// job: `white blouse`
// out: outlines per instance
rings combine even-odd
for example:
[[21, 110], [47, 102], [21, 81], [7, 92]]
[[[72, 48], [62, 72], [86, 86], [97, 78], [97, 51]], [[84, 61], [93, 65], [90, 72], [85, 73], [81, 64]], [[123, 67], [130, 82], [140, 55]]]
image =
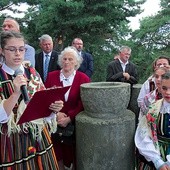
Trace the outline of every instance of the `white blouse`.
[[[76, 72], [75, 69], [73, 72], [67, 79], [62, 72], [62, 69], [60, 72], [60, 82], [63, 82], [63, 86], [66, 87], [66, 86], [70, 86], [74, 83], [73, 82]], [[70, 92], [70, 88], [65, 94], [65, 101], [69, 100], [68, 99], [69, 94]]]
[[137, 99], [138, 105], [140, 108], [141, 104], [142, 102], [143, 104], [143, 100], [144, 98], [150, 91], [149, 81], [150, 79], [155, 82], [155, 80], [153, 76], [150, 76], [143, 84], [140, 91]]

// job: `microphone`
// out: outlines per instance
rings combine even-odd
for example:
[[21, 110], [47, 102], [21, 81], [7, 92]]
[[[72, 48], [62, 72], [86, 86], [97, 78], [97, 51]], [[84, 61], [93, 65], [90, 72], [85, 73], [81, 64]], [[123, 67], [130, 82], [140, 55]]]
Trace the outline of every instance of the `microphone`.
[[[29, 98], [27, 89], [26, 85], [22, 85], [21, 88], [21, 92], [25, 103], [27, 104], [28, 103], [30, 99]], [[22, 70], [18, 68], [19, 69], [15, 70], [15, 76], [19, 75], [23, 75], [23, 71]]]

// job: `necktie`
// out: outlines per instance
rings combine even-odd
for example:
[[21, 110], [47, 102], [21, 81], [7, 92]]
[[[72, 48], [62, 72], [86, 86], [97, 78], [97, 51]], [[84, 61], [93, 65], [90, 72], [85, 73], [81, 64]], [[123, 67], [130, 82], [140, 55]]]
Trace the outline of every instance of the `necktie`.
[[45, 60], [44, 73], [44, 81], [46, 81], [47, 76], [48, 72], [49, 60], [49, 55], [45, 55]]

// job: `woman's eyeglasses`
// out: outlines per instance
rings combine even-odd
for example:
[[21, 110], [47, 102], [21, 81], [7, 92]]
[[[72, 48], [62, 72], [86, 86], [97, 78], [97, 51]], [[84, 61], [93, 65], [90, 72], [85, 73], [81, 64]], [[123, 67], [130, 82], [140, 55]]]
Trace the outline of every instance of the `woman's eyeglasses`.
[[21, 53], [25, 52], [27, 49], [24, 47], [17, 48], [15, 47], [9, 47], [7, 48], [3, 48], [6, 50], [11, 52], [12, 53], [16, 53], [18, 51]]

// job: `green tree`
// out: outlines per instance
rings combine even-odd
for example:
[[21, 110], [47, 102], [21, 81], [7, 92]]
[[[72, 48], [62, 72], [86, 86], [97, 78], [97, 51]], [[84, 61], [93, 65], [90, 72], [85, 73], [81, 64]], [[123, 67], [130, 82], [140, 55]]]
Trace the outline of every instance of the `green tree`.
[[147, 17], [140, 21], [140, 29], [137, 30], [132, 33], [132, 37], [131, 40], [133, 43], [133, 48], [135, 51], [135, 55], [139, 57], [135, 58], [136, 62], [139, 67], [139, 69], [140, 81], [143, 82], [148, 76], [152, 74], [152, 64], [155, 58], [156, 58], [162, 55], [169, 56], [170, 50], [170, 22], [169, 23], [170, 17], [170, 13], [168, 0], [162, 0], [161, 2], [162, 8], [162, 10], [160, 11], [154, 16]]
[[140, 5], [144, 3], [147, 0], [113, 0], [115, 1], [108, 0], [102, 1], [104, 0], [52, 0], [48, 1], [44, 0], [36, 1], [30, 1], [32, 0], [26, 2], [31, 5], [26, 13], [25, 17], [18, 20], [22, 25], [22, 31], [25, 35], [29, 43], [38, 49], [38, 38], [43, 34], [49, 34], [54, 38], [62, 35], [63, 39], [64, 46], [70, 45], [73, 38], [78, 37], [82, 38], [85, 45], [85, 49], [93, 54], [95, 67], [95, 73], [93, 77], [93, 81], [105, 81], [105, 72], [107, 65], [113, 58], [113, 54], [116, 54], [116, 49], [123, 44], [127, 43], [125, 37], [129, 34], [129, 30], [127, 25], [129, 22], [127, 18], [132, 17], [141, 12]]
[[93, 80], [98, 81], [105, 81], [105, 73], [106, 67], [108, 62], [114, 58], [112, 52], [115, 51], [116, 47], [120, 46], [119, 39], [123, 39], [122, 37], [127, 36], [127, 26], [128, 22], [127, 17], [134, 16], [142, 11], [140, 9], [140, 4], [144, 3], [145, 0], [141, 0], [137, 2], [133, 0], [126, 0], [128, 1], [120, 0], [113, 1], [107, 0], [104, 1], [100, 0], [72, 0], [68, 1], [60, 0], [51, 0], [50, 2], [43, 0], [38, 5], [30, 8], [23, 20], [25, 27], [24, 31], [30, 43], [31, 43], [38, 48], [38, 39], [41, 35], [46, 33], [54, 37], [62, 35], [64, 42], [64, 46], [70, 45], [73, 38], [78, 37], [82, 38], [85, 44], [85, 49], [93, 54], [94, 58], [95, 66], [95, 75], [93, 76]]

